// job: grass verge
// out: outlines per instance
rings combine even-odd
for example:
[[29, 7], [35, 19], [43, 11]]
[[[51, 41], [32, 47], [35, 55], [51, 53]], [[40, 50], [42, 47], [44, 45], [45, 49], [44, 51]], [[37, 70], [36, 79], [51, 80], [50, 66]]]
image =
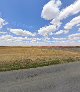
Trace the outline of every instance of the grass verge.
[[4, 63], [0, 63], [0, 71], [9, 71], [13, 70], [26, 69], [33, 68], [46, 66], [59, 64], [72, 62], [79, 61], [80, 61], [80, 59], [76, 58], [68, 57], [69, 58], [61, 59], [57, 58], [53, 59], [45, 60], [47, 59], [39, 59], [39, 58], [34, 61], [30, 59], [16, 60], [15, 61], [10, 63], [11, 62], [7, 63], [9, 62]]

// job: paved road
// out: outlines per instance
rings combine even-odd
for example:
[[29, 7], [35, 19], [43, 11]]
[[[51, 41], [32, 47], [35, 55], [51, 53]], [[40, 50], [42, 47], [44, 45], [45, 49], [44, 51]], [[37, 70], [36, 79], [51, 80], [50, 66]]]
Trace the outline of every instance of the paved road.
[[78, 62], [76, 63], [72, 63], [60, 65], [53, 66], [49, 66], [41, 68], [34, 69], [22, 70], [15, 71], [5, 72], [1, 72], [0, 75], [0, 92], [80, 92], [80, 63]]

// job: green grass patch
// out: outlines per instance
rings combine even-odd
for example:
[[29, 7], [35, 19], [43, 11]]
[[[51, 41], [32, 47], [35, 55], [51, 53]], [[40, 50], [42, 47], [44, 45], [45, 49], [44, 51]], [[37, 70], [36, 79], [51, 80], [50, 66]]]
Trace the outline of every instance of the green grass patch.
[[0, 66], [0, 71], [8, 71], [22, 69], [26, 69], [33, 68], [46, 66], [59, 64], [63, 63], [67, 63], [72, 62], [79, 61], [79, 58], [78, 61], [76, 57], [76, 59], [69, 57], [70, 58], [62, 59], [57, 59], [59, 58], [53, 59], [48, 59], [50, 60], [43, 59], [39, 59], [39, 58], [34, 61], [30, 59], [16, 60], [16, 61], [12, 63], [13, 62], [9, 63], [1, 63]]

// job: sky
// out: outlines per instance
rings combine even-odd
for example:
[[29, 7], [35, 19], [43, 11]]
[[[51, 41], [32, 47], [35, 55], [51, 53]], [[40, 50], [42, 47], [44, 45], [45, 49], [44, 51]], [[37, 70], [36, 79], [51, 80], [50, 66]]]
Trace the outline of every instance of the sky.
[[0, 0], [0, 46], [80, 46], [80, 0]]

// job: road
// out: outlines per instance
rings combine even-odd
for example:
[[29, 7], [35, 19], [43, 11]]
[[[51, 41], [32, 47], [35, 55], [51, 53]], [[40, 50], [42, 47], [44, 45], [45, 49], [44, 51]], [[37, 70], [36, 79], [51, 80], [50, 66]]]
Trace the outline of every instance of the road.
[[26, 69], [13, 71], [3, 72], [0, 73], [0, 92], [80, 92], [80, 62], [78, 62], [74, 63], [64, 64], [52, 66], [47, 66], [42, 68], [30, 69]]

